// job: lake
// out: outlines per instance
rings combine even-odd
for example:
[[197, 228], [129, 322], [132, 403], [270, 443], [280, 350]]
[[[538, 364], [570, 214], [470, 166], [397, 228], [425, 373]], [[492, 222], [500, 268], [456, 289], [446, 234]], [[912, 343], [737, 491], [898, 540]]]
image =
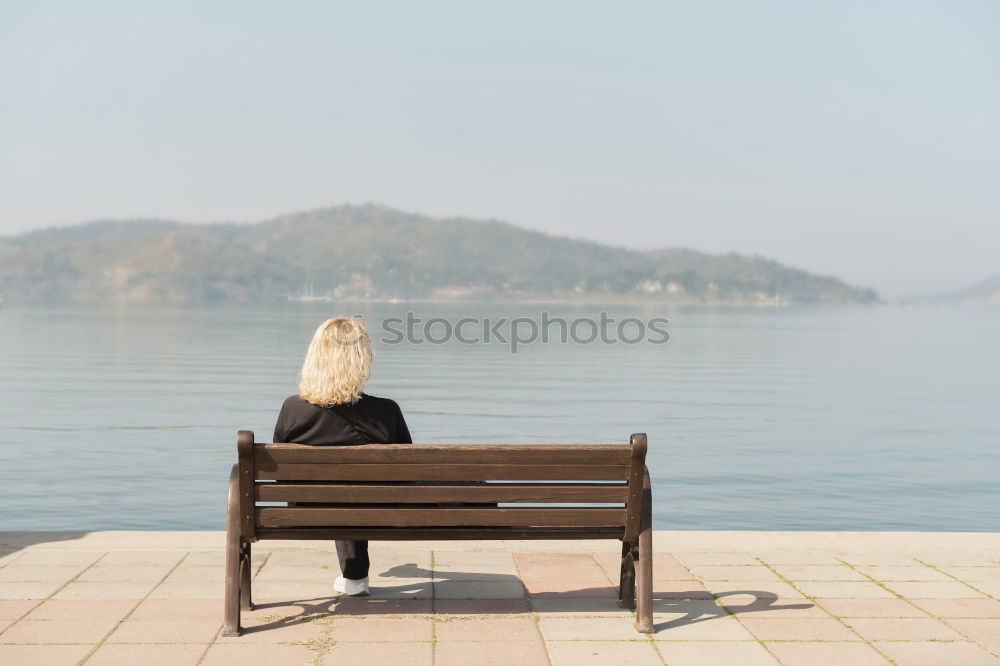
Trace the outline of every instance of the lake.
[[[649, 436], [656, 528], [723, 530], [999, 530], [1000, 526], [1000, 309], [869, 307], [726, 309], [462, 303], [288, 303], [45, 308], [9, 305], [0, 311], [0, 475], [6, 498], [1, 530], [75, 529], [224, 529], [227, 480], [238, 428], [255, 430], [258, 441], [269, 441], [278, 407], [295, 389], [298, 368], [314, 328], [328, 316], [363, 314], [376, 340], [376, 366], [367, 392], [399, 401], [416, 442], [626, 443], [631, 432], [644, 431]], [[379, 326], [386, 317], [403, 317], [407, 311], [426, 317], [540, 317], [543, 311], [571, 320], [599, 315], [670, 318], [668, 343], [527, 343], [512, 354], [509, 343], [388, 343]]]

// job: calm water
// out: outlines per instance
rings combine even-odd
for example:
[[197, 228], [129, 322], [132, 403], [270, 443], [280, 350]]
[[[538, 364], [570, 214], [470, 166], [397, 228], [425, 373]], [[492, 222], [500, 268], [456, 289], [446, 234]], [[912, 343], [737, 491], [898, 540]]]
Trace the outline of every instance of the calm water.
[[[648, 432], [657, 529], [781, 529], [1000, 530], [1000, 353], [1000, 310], [864, 308], [664, 311], [608, 307], [614, 315], [670, 316], [672, 341], [665, 345], [536, 344], [512, 355], [506, 345], [379, 345], [370, 393], [392, 397], [400, 403], [418, 442], [625, 442], [632, 431]], [[411, 308], [424, 316], [505, 315], [538, 317], [544, 306], [318, 304], [35, 309], [10, 306], [0, 311], [0, 478], [6, 499], [0, 529], [222, 529], [225, 491], [238, 428], [253, 429], [259, 440], [269, 440], [277, 407], [295, 388], [296, 373], [312, 331], [327, 315], [363, 313], [370, 323]], [[568, 318], [598, 313], [602, 308], [548, 308]]]

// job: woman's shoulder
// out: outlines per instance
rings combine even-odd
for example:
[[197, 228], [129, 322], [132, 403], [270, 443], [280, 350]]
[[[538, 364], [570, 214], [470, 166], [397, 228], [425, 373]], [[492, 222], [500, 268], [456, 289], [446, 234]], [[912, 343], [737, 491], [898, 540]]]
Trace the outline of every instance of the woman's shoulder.
[[293, 412], [291, 413], [302, 412], [306, 412], [320, 408], [304, 399], [299, 394], [287, 396], [282, 405], [282, 411]]
[[375, 410], [396, 412], [400, 410], [398, 404], [392, 399], [375, 396], [366, 393], [362, 393], [358, 405], [367, 408]]

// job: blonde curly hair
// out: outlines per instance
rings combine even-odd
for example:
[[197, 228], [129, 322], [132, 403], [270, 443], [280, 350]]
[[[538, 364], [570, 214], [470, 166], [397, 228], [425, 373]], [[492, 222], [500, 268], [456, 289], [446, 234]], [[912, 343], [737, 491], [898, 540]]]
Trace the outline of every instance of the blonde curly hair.
[[352, 404], [359, 400], [366, 380], [370, 377], [373, 358], [370, 338], [363, 320], [346, 317], [336, 317], [326, 321], [318, 327], [309, 346], [299, 377], [299, 394], [304, 400], [317, 405]]

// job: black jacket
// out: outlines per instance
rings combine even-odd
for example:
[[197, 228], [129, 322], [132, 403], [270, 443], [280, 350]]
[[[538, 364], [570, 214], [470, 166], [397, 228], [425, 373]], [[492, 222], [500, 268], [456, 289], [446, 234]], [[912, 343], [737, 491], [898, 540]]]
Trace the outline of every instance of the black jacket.
[[315, 445], [347, 445], [377, 443], [413, 443], [399, 406], [393, 400], [372, 396], [362, 393], [359, 401], [352, 405], [317, 406], [296, 395], [288, 397], [282, 405], [274, 431], [273, 442], [296, 443]]

